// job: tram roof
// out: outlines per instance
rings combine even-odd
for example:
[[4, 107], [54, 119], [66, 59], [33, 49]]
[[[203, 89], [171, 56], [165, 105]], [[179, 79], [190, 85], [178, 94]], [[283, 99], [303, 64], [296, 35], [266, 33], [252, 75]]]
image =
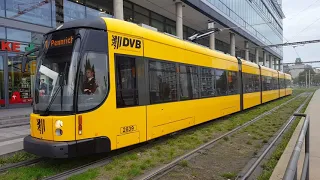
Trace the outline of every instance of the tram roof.
[[48, 32], [47, 34], [51, 33], [55, 31], [66, 30], [64, 29], [81, 28], [89, 28], [103, 30], [107, 31], [107, 27], [105, 22], [102, 18], [98, 17], [94, 18], [90, 18], [75, 20], [67, 22]]

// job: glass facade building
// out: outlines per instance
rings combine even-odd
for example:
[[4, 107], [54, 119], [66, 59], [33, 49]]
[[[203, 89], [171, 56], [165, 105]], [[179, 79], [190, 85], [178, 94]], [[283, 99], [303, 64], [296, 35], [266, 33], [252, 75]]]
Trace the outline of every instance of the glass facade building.
[[[217, 9], [220, 13], [228, 18], [232, 21], [238, 26], [248, 32], [266, 45], [275, 44], [281, 44], [283, 39], [283, 23], [281, 15], [276, 9], [276, 8], [271, 0], [215, 0], [200, 0], [213, 8]], [[273, 50], [282, 56], [283, 51], [282, 47], [278, 48], [274, 47]]]
[[[32, 49], [40, 44], [44, 33], [66, 22], [78, 19], [90, 18], [100, 16], [113, 17], [114, 12], [113, 7], [113, 0], [0, 0], [0, 19], [4, 21], [12, 21], [13, 24], [23, 24], [13, 27], [1, 22], [0, 29], [0, 108], [4, 108], [30, 105], [33, 97], [32, 92], [36, 62], [32, 60], [28, 66], [25, 73], [21, 73], [21, 64], [18, 57], [24, 52]], [[265, 45], [282, 43], [283, 31], [282, 16], [274, 5], [272, 0], [196, 0], [202, 2], [225, 17], [257, 39]], [[176, 35], [176, 23], [174, 18], [169, 18], [140, 5], [135, 4], [130, 0], [124, 0], [123, 4], [124, 20], [139, 24], [145, 24], [157, 28], [158, 31]], [[226, 53], [230, 53], [230, 45], [226, 42], [215, 39], [215, 46], [216, 50]], [[183, 29], [183, 35], [184, 39], [196, 33], [196, 30], [184, 24]], [[198, 41], [198, 43], [209, 47], [209, 38], [205, 38]], [[272, 48], [278, 55], [282, 57], [282, 48]], [[237, 56], [244, 57], [244, 50], [235, 51]], [[249, 60], [254, 61], [255, 55], [250, 53]], [[37, 54], [33, 54], [34, 60]], [[25, 25], [31, 26], [27, 29]], [[185, 3], [190, 0], [184, 0]], [[43, 28], [40, 31], [38, 27]]]

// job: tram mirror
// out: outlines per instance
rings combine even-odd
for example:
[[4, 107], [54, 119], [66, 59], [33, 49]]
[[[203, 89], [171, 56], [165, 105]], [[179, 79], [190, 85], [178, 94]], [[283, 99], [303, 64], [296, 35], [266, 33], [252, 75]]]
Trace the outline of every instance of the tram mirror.
[[26, 64], [28, 63], [28, 59], [27, 56], [22, 56], [21, 59], [21, 69], [22, 73], [24, 73], [26, 68]]
[[39, 51], [39, 47], [37, 47], [25, 53], [21, 58], [22, 58], [21, 61], [21, 66], [22, 64], [21, 69], [22, 73], [24, 73], [26, 68], [26, 66], [29, 60], [28, 55], [29, 55], [35, 52]]

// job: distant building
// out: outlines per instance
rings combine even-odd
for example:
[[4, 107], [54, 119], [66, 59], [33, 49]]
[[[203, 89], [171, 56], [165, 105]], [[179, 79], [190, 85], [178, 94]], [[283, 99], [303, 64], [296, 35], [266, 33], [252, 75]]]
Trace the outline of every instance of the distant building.
[[316, 74], [320, 74], [320, 69], [314, 69], [314, 71]]
[[296, 78], [300, 75], [298, 74], [302, 72], [307, 68], [312, 68], [312, 66], [308, 65], [302, 63], [301, 58], [296, 58], [295, 64], [290, 66], [289, 65], [285, 65], [284, 68], [284, 72], [289, 73], [292, 75], [292, 78]]

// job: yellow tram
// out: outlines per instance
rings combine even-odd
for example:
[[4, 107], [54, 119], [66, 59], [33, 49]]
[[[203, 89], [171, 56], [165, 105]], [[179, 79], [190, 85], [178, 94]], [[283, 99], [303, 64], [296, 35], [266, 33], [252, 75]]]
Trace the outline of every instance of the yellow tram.
[[56, 158], [68, 158], [88, 154], [106, 152], [146, 141], [192, 126], [233, 113], [291, 94], [291, 76], [286, 74], [217, 52], [201, 46], [144, 28], [132, 23], [109, 18], [99, 18], [95, 19], [69, 22], [46, 34], [37, 59], [37, 68], [35, 88], [34, 109], [30, 117], [31, 135], [24, 139], [24, 150], [40, 156]]

